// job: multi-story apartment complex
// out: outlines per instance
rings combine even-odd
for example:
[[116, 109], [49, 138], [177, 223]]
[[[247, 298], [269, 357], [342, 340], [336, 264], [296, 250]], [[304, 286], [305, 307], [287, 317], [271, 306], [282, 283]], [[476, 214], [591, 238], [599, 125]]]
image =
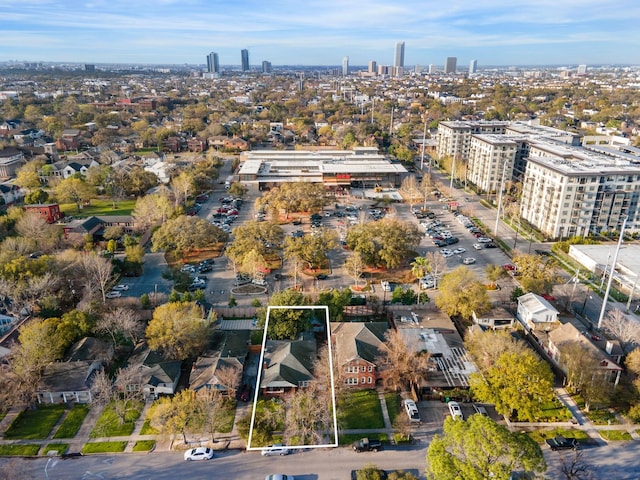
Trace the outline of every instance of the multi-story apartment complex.
[[219, 60], [218, 55], [216, 52], [211, 52], [211, 53], [207, 55], [207, 72], [210, 73], [215, 74], [219, 74], [220, 72]]
[[627, 228], [631, 231], [640, 231], [640, 156], [633, 151], [610, 148], [580, 146], [580, 137], [573, 133], [546, 127], [514, 122], [442, 122], [439, 127], [437, 153], [440, 157], [450, 156], [467, 164], [466, 179], [482, 192], [495, 192], [499, 190], [503, 174], [506, 181], [513, 179], [522, 182], [521, 217], [550, 238], [595, 234], [620, 229], [624, 218], [628, 217]]

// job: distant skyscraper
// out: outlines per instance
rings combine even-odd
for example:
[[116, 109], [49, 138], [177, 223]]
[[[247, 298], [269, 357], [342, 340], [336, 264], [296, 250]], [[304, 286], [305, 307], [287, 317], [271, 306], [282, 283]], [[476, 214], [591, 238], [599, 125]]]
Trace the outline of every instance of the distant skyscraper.
[[475, 74], [477, 71], [477, 60], [474, 59], [470, 61], [469, 70], [469, 74]]
[[95, 72], [95, 65], [93, 64], [85, 64], [84, 67], [85, 71], [90, 72]]
[[211, 52], [207, 57], [207, 72], [210, 73], [214, 73], [219, 74], [220, 72], [218, 54], [214, 52]]
[[428, 68], [428, 72], [429, 74], [433, 74], [436, 73], [436, 68], [434, 64], [429, 64]]
[[394, 67], [404, 67], [404, 60], [405, 42], [397, 42], [396, 45], [395, 50], [394, 63]]
[[349, 65], [349, 58], [348, 56], [344, 56], [342, 62], [342, 74], [343, 76], [347, 76], [348, 75]]
[[586, 75], [587, 70], [587, 66], [586, 64], [582, 64], [578, 66], [577, 71], [577, 75]]
[[262, 73], [272, 73], [272, 66], [271, 62], [267, 61], [263, 61], [262, 64]]
[[368, 67], [368, 73], [371, 73], [376, 74], [377, 72], [377, 62], [372, 60], [372, 61], [369, 62]]
[[242, 49], [241, 52], [241, 68], [244, 73], [244, 71], [248, 71], [250, 70], [249, 63], [249, 51], [246, 49]]
[[445, 74], [450, 73], [456, 73], [457, 65], [457, 57], [447, 57], [446, 59], [444, 71]]

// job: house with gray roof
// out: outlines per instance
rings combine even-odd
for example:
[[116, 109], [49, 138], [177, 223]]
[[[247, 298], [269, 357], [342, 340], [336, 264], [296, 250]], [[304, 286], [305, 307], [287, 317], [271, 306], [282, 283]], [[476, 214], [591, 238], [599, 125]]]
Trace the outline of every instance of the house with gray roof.
[[317, 348], [315, 338], [311, 335], [305, 335], [300, 339], [291, 341], [275, 340], [270, 340], [266, 342], [263, 362], [262, 375], [260, 386], [262, 393], [265, 397], [281, 397], [295, 391], [299, 388], [308, 386], [315, 378], [313, 374], [313, 367], [317, 357]]
[[516, 317], [523, 326], [526, 331], [537, 330], [549, 330], [558, 325], [558, 318], [559, 312], [546, 300], [542, 297], [534, 293], [530, 292], [517, 298], [518, 303]]
[[102, 369], [101, 361], [91, 360], [78, 361], [58, 362], [53, 362], [46, 366], [40, 380], [36, 394], [38, 403], [46, 404], [67, 403], [71, 402], [82, 403], [90, 403], [92, 399], [91, 387], [96, 373]]
[[173, 395], [176, 390], [181, 374], [182, 361], [167, 360], [158, 352], [151, 350], [147, 347], [135, 352], [129, 362], [129, 365], [136, 366], [139, 380], [139, 384], [126, 386], [129, 389], [137, 389], [142, 391], [146, 399], [157, 399], [159, 395]]

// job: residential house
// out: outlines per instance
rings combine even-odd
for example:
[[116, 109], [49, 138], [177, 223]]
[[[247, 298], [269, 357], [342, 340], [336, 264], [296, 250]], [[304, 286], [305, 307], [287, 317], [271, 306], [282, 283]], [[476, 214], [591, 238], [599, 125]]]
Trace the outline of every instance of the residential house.
[[206, 146], [206, 142], [204, 139], [197, 137], [193, 137], [188, 139], [187, 143], [187, 147], [190, 152], [202, 152], [204, 151]]
[[9, 205], [21, 200], [24, 198], [24, 191], [19, 187], [11, 183], [0, 183], [0, 199], [4, 200], [0, 204]]
[[530, 292], [519, 297], [516, 317], [527, 331], [536, 330], [544, 330], [548, 331], [558, 325], [558, 317], [559, 313], [549, 302], [539, 295]]
[[85, 360], [83, 361], [53, 362], [45, 367], [36, 392], [36, 396], [38, 403], [50, 404], [74, 402], [79, 403], [90, 403], [92, 399], [91, 387], [96, 373], [102, 369], [102, 365], [100, 361], [94, 360]]
[[63, 131], [61, 138], [56, 139], [56, 146], [58, 150], [63, 151], [76, 150], [80, 147], [81, 141], [80, 130], [74, 129], [67, 129]]
[[50, 203], [46, 204], [36, 204], [24, 205], [23, 209], [28, 212], [32, 212], [36, 213], [48, 223], [51, 224], [55, 223], [60, 220], [64, 217], [64, 213], [60, 209], [59, 204], [55, 203]]
[[104, 366], [109, 365], [113, 359], [114, 355], [114, 346], [109, 342], [104, 341], [94, 337], [84, 337], [72, 345], [69, 351], [69, 362], [93, 360], [94, 361], [98, 361]]
[[493, 307], [490, 311], [485, 314], [479, 315], [474, 311], [472, 313], [472, 318], [474, 323], [480, 325], [481, 327], [494, 330], [499, 329], [507, 329], [512, 327], [514, 323], [514, 316], [503, 307]]
[[106, 215], [104, 216], [95, 216], [74, 220], [63, 227], [63, 234], [66, 239], [75, 240], [84, 240], [86, 235], [91, 235], [93, 241], [103, 241], [104, 230], [108, 227], [113, 226], [122, 227], [125, 233], [132, 233], [135, 229], [135, 222], [133, 217], [129, 215], [118, 215], [110, 216]]
[[260, 387], [265, 397], [281, 397], [307, 386], [311, 382], [315, 380], [313, 373], [313, 366], [316, 360], [316, 341], [312, 335], [304, 335], [301, 339], [292, 341], [270, 340], [266, 342]]
[[162, 146], [163, 150], [175, 153], [182, 151], [182, 139], [176, 136], [172, 136], [162, 141]]
[[14, 177], [17, 170], [19, 168], [26, 163], [23, 152], [13, 147], [7, 147], [0, 150], [0, 178], [9, 178]]
[[604, 340], [601, 337], [579, 329], [572, 323], [568, 322], [548, 333], [548, 339], [547, 352], [552, 360], [566, 373], [566, 368], [563, 364], [561, 354], [563, 347], [572, 344], [579, 344], [592, 357], [598, 361], [598, 368], [606, 380], [613, 383], [618, 384], [623, 368], [620, 366], [622, 361], [622, 350], [616, 341]]
[[249, 143], [245, 140], [239, 137], [234, 137], [229, 139], [225, 139], [223, 144], [223, 148], [227, 150], [244, 151], [249, 150]]
[[16, 320], [16, 318], [2, 314], [0, 314], [0, 336], [4, 335], [7, 331], [11, 329], [13, 325]]
[[176, 391], [177, 385], [180, 378], [182, 361], [167, 360], [160, 353], [151, 350], [147, 347], [142, 347], [132, 355], [129, 361], [129, 365], [135, 366], [138, 379], [138, 383], [132, 384], [125, 386], [129, 390], [141, 391], [146, 399], [156, 399], [161, 395], [173, 395]]
[[331, 323], [331, 338], [336, 354], [340, 376], [345, 385], [355, 388], [374, 388], [380, 377], [377, 358], [380, 354], [380, 349], [384, 343], [388, 326], [387, 322], [342, 322], [340, 323]]

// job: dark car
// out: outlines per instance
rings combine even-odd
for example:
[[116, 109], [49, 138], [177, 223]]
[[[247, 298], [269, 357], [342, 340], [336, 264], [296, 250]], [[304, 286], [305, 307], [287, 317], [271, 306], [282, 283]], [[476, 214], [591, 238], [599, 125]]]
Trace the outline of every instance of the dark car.
[[493, 243], [486, 243], [485, 246], [485, 248], [497, 248], [497, 245]]
[[552, 451], [565, 450], [575, 450], [579, 449], [579, 445], [578, 441], [574, 438], [566, 438], [562, 436], [558, 435], [553, 438], [544, 440], [548, 444]]
[[248, 384], [244, 384], [238, 394], [238, 399], [244, 402], [245, 402], [249, 401], [251, 394], [252, 387]]
[[325, 280], [329, 277], [325, 274], [318, 274], [316, 277], [317, 280]]
[[455, 244], [459, 242], [459, 239], [456, 237], [450, 237], [445, 240], [446, 244], [449, 245]]
[[382, 445], [379, 440], [366, 438], [362, 438], [352, 444], [352, 449], [356, 452], [360, 453], [361, 452], [371, 451], [376, 452], [382, 449]]

